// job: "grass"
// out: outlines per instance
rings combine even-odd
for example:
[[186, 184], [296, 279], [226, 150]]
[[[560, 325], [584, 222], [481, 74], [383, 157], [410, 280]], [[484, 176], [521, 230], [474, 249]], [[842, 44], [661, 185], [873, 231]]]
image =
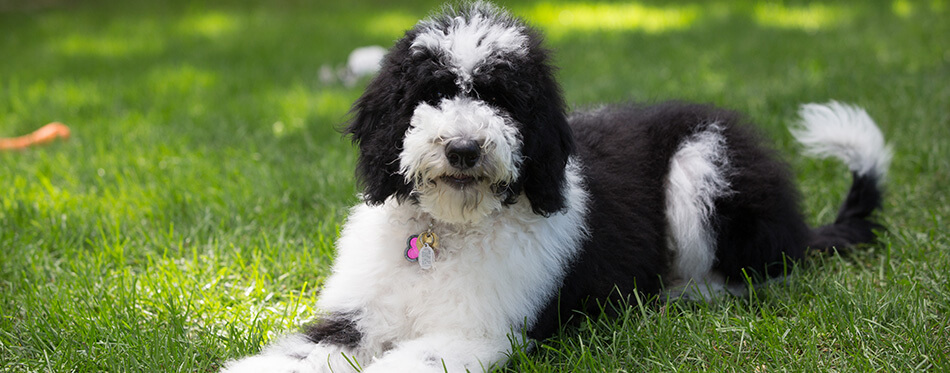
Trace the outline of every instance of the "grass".
[[[287, 0], [260, 2], [234, 0], [189, 2], [41, 1], [28, 3], [0, 0], [0, 136], [21, 135], [55, 119], [72, 127], [70, 141], [18, 152], [0, 153], [0, 371], [215, 371], [225, 360], [256, 352], [265, 342], [312, 317], [322, 281], [328, 273], [335, 238], [357, 191], [353, 178], [354, 149], [336, 131], [361, 88], [320, 81], [320, 65], [340, 66], [354, 47], [373, 44], [388, 45], [438, 3], [420, 0], [401, 4], [373, 0], [315, 3]], [[542, 343], [536, 353], [515, 353], [509, 371], [950, 371], [950, 240], [948, 236], [950, 163], [950, 49], [941, 35], [950, 35], [950, 3], [944, 0], [902, 1], [666, 2], [512, 2], [506, 5], [544, 30], [556, 55], [566, 99], [578, 108], [611, 101], [680, 98], [714, 103], [748, 112], [795, 167], [812, 223], [831, 220], [850, 180], [840, 163], [799, 158], [786, 128], [799, 103], [841, 100], [865, 106], [895, 146], [881, 242], [846, 257], [816, 257], [785, 282], [766, 285], [749, 297], [724, 299], [714, 304], [674, 303], [661, 307], [628, 306], [620, 318], [592, 318]]]

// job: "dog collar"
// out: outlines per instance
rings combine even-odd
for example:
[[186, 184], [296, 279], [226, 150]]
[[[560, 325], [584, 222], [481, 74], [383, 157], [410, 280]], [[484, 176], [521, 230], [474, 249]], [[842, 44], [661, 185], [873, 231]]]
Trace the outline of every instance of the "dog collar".
[[431, 225], [425, 232], [418, 234], [409, 236], [407, 240], [407, 247], [405, 251], [405, 258], [410, 262], [418, 262], [420, 267], [424, 270], [428, 270], [432, 267], [435, 257], [435, 250], [438, 245], [438, 236], [432, 232]]

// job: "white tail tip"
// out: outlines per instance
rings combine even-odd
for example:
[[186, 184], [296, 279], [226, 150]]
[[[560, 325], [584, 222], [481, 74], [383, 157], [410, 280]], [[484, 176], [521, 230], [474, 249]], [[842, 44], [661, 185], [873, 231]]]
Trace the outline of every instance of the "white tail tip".
[[826, 104], [803, 104], [799, 111], [800, 120], [797, 126], [790, 129], [791, 133], [805, 148], [805, 154], [822, 158], [834, 157], [846, 163], [852, 171], [861, 176], [870, 175], [881, 179], [885, 177], [892, 155], [892, 148], [884, 142], [884, 138], [880, 130], [865, 110], [859, 107], [832, 101]]

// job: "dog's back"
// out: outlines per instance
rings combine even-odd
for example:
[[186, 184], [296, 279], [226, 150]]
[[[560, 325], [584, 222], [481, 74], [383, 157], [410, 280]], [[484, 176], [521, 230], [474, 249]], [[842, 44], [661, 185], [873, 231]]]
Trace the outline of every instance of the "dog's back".
[[719, 294], [744, 290], [748, 280], [759, 281], [785, 274], [809, 249], [820, 250], [841, 249], [874, 240], [872, 213], [882, 204], [880, 184], [890, 156], [875, 125], [862, 110], [838, 104], [803, 106], [803, 124], [794, 131], [809, 153], [841, 157], [854, 171], [853, 185], [834, 223], [813, 229], [807, 226], [800, 210], [800, 198], [787, 165], [769, 149], [741, 114], [706, 105], [675, 102], [652, 105], [631, 104], [611, 106], [574, 114], [570, 119], [586, 186], [591, 196], [587, 225], [590, 236], [568, 275], [556, 301], [552, 301], [535, 330], [537, 336], [547, 335], [573, 308], [598, 313], [600, 305], [585, 300], [629, 295], [630, 288], [651, 295], [666, 289], [675, 295], [709, 299]]

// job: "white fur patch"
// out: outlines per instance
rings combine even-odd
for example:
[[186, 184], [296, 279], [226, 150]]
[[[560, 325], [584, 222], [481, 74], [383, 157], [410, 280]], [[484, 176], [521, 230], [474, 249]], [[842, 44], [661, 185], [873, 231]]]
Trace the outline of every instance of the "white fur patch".
[[425, 49], [443, 54], [449, 69], [459, 78], [456, 82], [464, 93], [471, 89], [472, 77], [477, 74], [480, 66], [505, 62], [511, 55], [524, 56], [527, 52], [526, 46], [528, 39], [524, 32], [524, 27], [518, 24], [501, 24], [498, 19], [507, 17], [502, 11], [486, 3], [475, 3], [471, 17], [467, 19], [460, 16], [453, 18], [447, 29], [433, 20], [421, 21], [418, 27], [421, 31], [412, 42], [411, 49], [415, 51]]
[[[451, 223], [477, 222], [503, 207], [502, 203], [493, 189], [494, 185], [512, 182], [518, 178], [522, 157], [519, 131], [512, 121], [482, 101], [464, 97], [445, 99], [436, 107], [423, 103], [416, 108], [403, 142], [403, 150], [400, 155], [400, 172], [414, 187], [413, 193], [417, 196], [422, 209], [438, 220]], [[481, 145], [481, 158], [474, 168], [460, 171], [451, 166], [445, 155], [445, 145], [455, 140], [473, 140]], [[478, 178], [478, 182], [463, 189], [458, 189], [439, 180], [442, 176], [461, 173]]]
[[671, 160], [671, 166], [666, 185], [666, 211], [670, 232], [670, 245], [673, 256], [669, 286], [676, 291], [682, 291], [689, 295], [697, 295], [709, 300], [710, 295], [725, 287], [720, 277], [712, 273], [712, 268], [715, 262], [715, 238], [710, 219], [714, 212], [714, 203], [715, 199], [732, 193], [728, 179], [729, 167], [726, 139], [721, 133], [722, 129], [718, 124], [711, 124], [704, 130], [694, 135], [681, 144]]
[[863, 175], [870, 175], [883, 178], [892, 157], [892, 148], [885, 144], [882, 133], [866, 111], [859, 107], [831, 101], [827, 104], [806, 104], [801, 106], [799, 113], [801, 119], [798, 126], [792, 128], [791, 132], [799, 142], [805, 146], [805, 154], [820, 157], [835, 157], [845, 162], [853, 172]]

